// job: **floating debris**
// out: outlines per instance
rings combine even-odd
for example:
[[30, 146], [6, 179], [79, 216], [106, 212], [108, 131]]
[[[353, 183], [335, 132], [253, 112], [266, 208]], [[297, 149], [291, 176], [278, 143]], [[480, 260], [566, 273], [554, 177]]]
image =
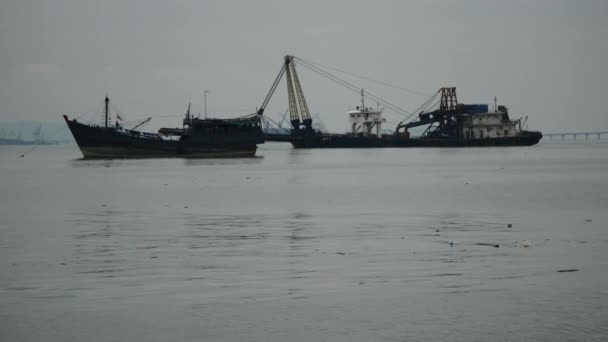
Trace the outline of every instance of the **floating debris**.
[[560, 270], [557, 270], [557, 272], [561, 273], [572, 272], [576, 272], [580, 270], [577, 269], [564, 269]]
[[497, 248], [499, 248], [499, 244], [491, 243], [476, 243], [475, 245], [485, 246], [489, 246]]
[[335, 254], [344, 255], [346, 254], [343, 252], [338, 252]]
[[508, 228], [512, 228], [512, 224], [508, 224], [507, 226]]
[[527, 248], [531, 246], [529, 245], [531, 245], [529, 240], [525, 240], [521, 245], [522, 247]]
[[592, 222], [592, 220], [591, 219], [587, 219], [584, 221], [588, 222]]

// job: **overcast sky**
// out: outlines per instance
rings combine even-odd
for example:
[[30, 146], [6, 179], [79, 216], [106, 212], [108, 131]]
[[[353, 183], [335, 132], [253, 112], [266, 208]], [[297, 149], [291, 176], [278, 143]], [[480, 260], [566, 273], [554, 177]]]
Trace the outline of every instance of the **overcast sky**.
[[[608, 1], [511, 0], [379, 1], [284, 0], [270, 1], [189, 1], [65, 0], [47, 1], [0, 0], [0, 120], [59, 120], [62, 113], [86, 117], [98, 109], [106, 93], [129, 120], [153, 115], [155, 124], [177, 126], [180, 119], [164, 115], [181, 115], [191, 100], [196, 111], [202, 111], [202, 89], [209, 89], [208, 110], [211, 115], [225, 117], [251, 113], [259, 106], [281, 66], [283, 55], [287, 53], [432, 95], [440, 86], [457, 86], [459, 101], [466, 103], [490, 103], [495, 95], [499, 102], [508, 106], [514, 116], [528, 115], [530, 128], [546, 132], [608, 129]], [[320, 116], [332, 131], [347, 130], [346, 111], [360, 101], [357, 95], [303, 68], [299, 68], [300, 79], [311, 110]], [[411, 111], [419, 106], [426, 98], [345, 76], [349, 81]], [[288, 108], [284, 80], [265, 112], [272, 117]], [[399, 121], [399, 115], [387, 113], [390, 121]]]

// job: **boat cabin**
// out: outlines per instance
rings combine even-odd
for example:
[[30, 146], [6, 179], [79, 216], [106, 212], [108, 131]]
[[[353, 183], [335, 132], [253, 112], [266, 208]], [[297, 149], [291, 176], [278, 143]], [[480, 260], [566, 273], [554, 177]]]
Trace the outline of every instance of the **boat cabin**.
[[464, 114], [461, 118], [462, 126], [462, 136], [467, 139], [475, 139], [494, 138], [515, 136], [520, 133], [519, 124], [520, 120], [510, 120], [509, 117], [507, 108], [503, 106], [499, 106], [495, 112], [479, 113], [470, 113]]
[[382, 138], [382, 123], [386, 122], [386, 119], [382, 118], [382, 113], [383, 109], [379, 107], [376, 108], [366, 107], [364, 99], [364, 91], [362, 88], [361, 93], [361, 106], [357, 106], [355, 110], [349, 111], [347, 113], [351, 127], [351, 134], [360, 134], [364, 136], [370, 136], [374, 135], [373, 130], [375, 127], [375, 134], [378, 138]]

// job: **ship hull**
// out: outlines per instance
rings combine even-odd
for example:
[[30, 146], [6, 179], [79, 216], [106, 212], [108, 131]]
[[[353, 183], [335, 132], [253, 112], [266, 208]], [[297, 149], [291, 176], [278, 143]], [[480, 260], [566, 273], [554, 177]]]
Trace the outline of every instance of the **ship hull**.
[[216, 138], [207, 140], [185, 141], [181, 139], [177, 140], [170, 140], [158, 138], [152, 138], [127, 132], [120, 132], [111, 128], [91, 126], [79, 123], [77, 121], [65, 119], [67, 124], [74, 137], [79, 148], [85, 158], [90, 159], [146, 158], [229, 158], [254, 157], [257, 149], [257, 143], [263, 143], [263, 139], [242, 139], [237, 136], [233, 137]]
[[232, 149], [199, 149], [196, 151], [190, 151], [186, 153], [177, 151], [159, 151], [155, 149], [141, 148], [118, 148], [110, 146], [92, 147], [79, 147], [85, 159], [109, 159], [132, 158], [239, 158], [254, 157], [257, 149], [230, 150]]
[[537, 144], [543, 136], [540, 132], [523, 132], [519, 136], [508, 137], [477, 139], [445, 138], [409, 138], [397, 136], [383, 136], [381, 139], [374, 136], [367, 137], [344, 134], [326, 135], [328, 134], [294, 134], [281, 136], [277, 135], [271, 136], [266, 134], [266, 141], [275, 141], [290, 142], [294, 148], [301, 149], [324, 148], [396, 148], [419, 147], [495, 147], [518, 146], [531, 146]]

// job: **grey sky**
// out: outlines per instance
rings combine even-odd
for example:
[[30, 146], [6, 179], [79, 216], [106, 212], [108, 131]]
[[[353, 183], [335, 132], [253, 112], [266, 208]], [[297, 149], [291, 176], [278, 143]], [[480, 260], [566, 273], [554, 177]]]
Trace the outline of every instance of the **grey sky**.
[[[282, 63], [282, 55], [287, 53], [430, 94], [445, 85], [457, 85], [460, 102], [489, 103], [496, 94], [500, 103], [508, 105], [515, 116], [529, 115], [531, 128], [546, 131], [608, 129], [608, 111], [605, 104], [608, 93], [608, 1], [357, 1], [308, 0], [304, 1], [132, 1], [116, 0], [12, 1], [2, 0], [0, 4], [0, 115], [3, 120], [58, 120], [61, 113], [91, 113], [100, 105], [106, 92], [129, 119], [144, 118], [148, 115], [181, 115], [190, 100], [197, 111], [201, 111], [203, 88], [209, 88], [208, 111], [223, 116], [252, 113], [262, 101]], [[344, 131], [347, 127], [345, 111], [359, 102], [358, 96], [300, 67], [301, 81], [312, 112], [318, 113], [333, 131]], [[417, 108], [426, 98], [348, 78], [353, 82], [407, 109]], [[283, 82], [266, 111], [275, 117], [288, 106]], [[177, 118], [157, 117], [155, 125], [178, 125]], [[400, 117], [389, 113], [392, 122]]]

